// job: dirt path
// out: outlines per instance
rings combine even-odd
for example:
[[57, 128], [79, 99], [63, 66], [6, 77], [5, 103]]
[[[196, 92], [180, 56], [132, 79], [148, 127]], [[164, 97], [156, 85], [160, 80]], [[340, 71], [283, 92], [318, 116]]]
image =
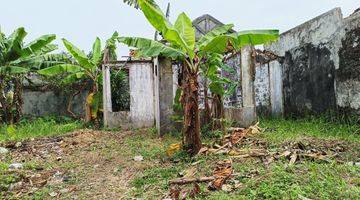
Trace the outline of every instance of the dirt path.
[[123, 132], [119, 133], [87, 130], [81, 130], [60, 137], [50, 138], [46, 138], [24, 142], [18, 148], [14, 143], [4, 145], [11, 149], [10, 155], [1, 159], [10, 163], [23, 163], [23, 169], [4, 172], [15, 177], [17, 183], [12, 183], [11, 190], [5, 193], [5, 198], [14, 198], [27, 197], [39, 195], [44, 198], [84, 199], [121, 199], [128, 196], [129, 186], [128, 182], [136, 172], [140, 166], [136, 165], [135, 161], [124, 159], [123, 138], [132, 133], [130, 132]]

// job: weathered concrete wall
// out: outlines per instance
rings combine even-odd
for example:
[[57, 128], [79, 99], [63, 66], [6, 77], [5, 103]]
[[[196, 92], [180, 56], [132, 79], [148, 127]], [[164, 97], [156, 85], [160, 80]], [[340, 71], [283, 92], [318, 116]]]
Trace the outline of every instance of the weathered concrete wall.
[[334, 79], [335, 67], [332, 60], [330, 58], [330, 52], [326, 47], [316, 46], [311, 44], [307, 44], [300, 47], [290, 50], [285, 53], [285, 59], [283, 65], [283, 80], [284, 102], [284, 113], [299, 114], [309, 112], [313, 112], [320, 113], [326, 111], [326, 110], [335, 108], [335, 90]]
[[286, 52], [294, 48], [307, 44], [312, 44], [317, 45], [326, 43], [334, 37], [334, 33], [338, 31], [342, 24], [342, 14], [340, 8], [336, 8], [332, 10], [317, 17], [294, 28], [282, 34], [278, 41], [266, 47], [266, 49], [270, 50], [276, 53], [276, 54], [284, 56]]
[[109, 128], [117, 128], [128, 129], [133, 127], [136, 128], [136, 124], [132, 124], [131, 119], [130, 112], [128, 111], [121, 111], [117, 112], [108, 112], [108, 113], [105, 126]]
[[139, 63], [130, 63], [129, 66], [130, 88], [130, 115], [132, 124], [137, 128], [146, 127], [153, 127], [155, 120], [154, 109], [154, 101], [153, 72], [152, 63], [150, 62], [148, 63], [143, 62]]
[[[31, 75], [28, 77], [32, 83], [31, 87], [27, 81], [24, 82], [23, 98], [24, 102], [22, 107], [23, 115], [28, 116], [40, 117], [41, 116], [52, 116], [69, 115], [67, 108], [70, 95], [60, 90], [56, 91], [54, 90], [44, 89], [46, 84], [45, 82], [40, 79], [35, 75]], [[85, 115], [85, 110], [84, 105], [88, 91], [84, 90], [72, 100], [71, 109], [74, 114], [81, 117]]]
[[336, 86], [337, 102], [338, 106], [342, 109], [349, 109], [357, 113], [360, 113], [360, 12], [357, 12], [348, 17], [344, 19], [343, 27], [344, 33], [341, 38], [341, 45], [339, 51], [339, 66], [336, 71]]
[[109, 69], [113, 65], [109, 64], [103, 67], [103, 72], [104, 82], [103, 89], [107, 95], [103, 98], [105, 103], [103, 108], [105, 116], [104, 121], [105, 126], [112, 128], [120, 127], [125, 129], [132, 128], [141, 128], [150, 127], [154, 126], [155, 122], [155, 102], [154, 95], [155, 97], [154, 88], [154, 69], [152, 61], [142, 61], [135, 61], [127, 62], [126, 66], [129, 70], [130, 99], [130, 111], [113, 112], [111, 106], [111, 97]]
[[[70, 114], [67, 112], [67, 108], [69, 96], [68, 96], [62, 92], [58, 93], [53, 91], [39, 91], [29, 90], [25, 89], [23, 95], [24, 102], [23, 107], [23, 114], [26, 116], [37, 116], [35, 117], [44, 116], [59, 116], [63, 115], [65, 116]], [[78, 116], [84, 116], [85, 113], [84, 104], [86, 97], [86, 92], [83, 92], [74, 98], [72, 102], [72, 112]]]
[[[272, 101], [272, 106], [284, 107], [284, 114], [295, 114], [305, 113], [310, 111], [321, 112], [335, 107], [335, 88], [334, 84], [335, 68], [335, 63], [338, 57], [336, 51], [332, 51], [334, 44], [331, 42], [338, 31], [342, 24], [342, 16], [340, 8], [336, 8], [301, 25], [282, 34], [278, 42], [272, 44], [265, 48], [285, 57], [284, 63], [281, 63], [282, 72], [274, 72], [277, 73], [282, 73], [282, 85], [277, 85], [282, 88], [283, 97], [281, 101]], [[271, 74], [272, 77], [281, 75]], [[284, 105], [273, 105], [282, 103]], [[272, 88], [279, 91], [279, 88]]]
[[269, 86], [270, 100], [271, 114], [274, 116], [282, 116], [284, 108], [283, 103], [283, 86], [282, 88], [283, 83], [282, 79], [283, 71], [281, 65], [278, 61], [274, 61], [269, 63]]
[[257, 113], [260, 114], [267, 115], [270, 111], [270, 91], [269, 66], [267, 65], [256, 65], [255, 72], [255, 80], [254, 84], [255, 90], [255, 98]]
[[[265, 49], [272, 51], [285, 58], [282, 63], [273, 62], [269, 65], [279, 65], [282, 69], [274, 72], [270, 69], [270, 92], [271, 96], [274, 94], [274, 89], [279, 91], [279, 87], [282, 87], [282, 101], [274, 101], [271, 97], [271, 107], [284, 107], [284, 113], [287, 114], [313, 112], [319, 113], [331, 109], [335, 109], [338, 107], [344, 107], [356, 110], [360, 108], [359, 81], [360, 69], [359, 60], [360, 56], [359, 52], [360, 34], [359, 28], [360, 20], [359, 13], [356, 13], [347, 18], [343, 19], [340, 8], [336, 8], [282, 34], [279, 41], [265, 47]], [[282, 80], [282, 84], [274, 85], [272, 77], [278, 77], [280, 76]]]
[[[258, 65], [258, 63], [255, 67], [255, 79], [254, 83], [255, 91], [255, 99], [257, 110], [259, 113], [268, 112], [270, 104], [269, 81], [269, 67], [266, 65]], [[242, 92], [241, 81], [242, 83], [241, 74], [241, 55], [237, 54], [231, 58], [226, 61], [227, 65], [233, 68], [236, 73], [234, 74], [230, 74], [226, 71], [222, 71], [222, 75], [232, 80], [233, 81], [238, 82], [238, 86], [236, 89], [235, 94], [224, 99], [224, 106], [227, 108], [233, 107], [237, 108], [242, 107], [243, 103]]]

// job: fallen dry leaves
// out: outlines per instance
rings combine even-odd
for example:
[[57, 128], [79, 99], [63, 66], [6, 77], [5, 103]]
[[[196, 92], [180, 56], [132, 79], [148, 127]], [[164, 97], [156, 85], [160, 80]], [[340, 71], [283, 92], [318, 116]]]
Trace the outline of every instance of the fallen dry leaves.
[[215, 179], [210, 183], [209, 188], [211, 190], [220, 190], [225, 182], [229, 179], [233, 172], [232, 165], [232, 161], [230, 160], [224, 160], [226, 161], [222, 161], [218, 162], [213, 173], [213, 175]]
[[176, 144], [171, 144], [166, 151], [167, 156], [171, 157], [172, 156], [177, 152], [181, 150], [181, 143], [174, 143]]
[[[214, 170], [212, 176], [208, 177], [196, 177], [197, 171], [195, 167], [191, 167], [182, 173], [182, 178], [175, 179], [170, 181], [171, 188], [178, 188], [175, 190], [173, 189], [169, 192], [176, 197], [171, 199], [182, 199], [187, 198], [183, 194], [190, 194], [189, 189], [185, 190], [178, 186], [186, 187], [187, 184], [196, 184], [207, 182], [209, 182], [208, 187], [209, 191], [216, 190], [222, 190], [226, 192], [230, 192], [244, 186], [232, 177], [240, 178], [244, 177], [249, 178], [256, 178], [259, 173], [258, 171], [250, 172], [250, 174], [237, 174], [233, 172], [232, 163], [234, 161], [245, 159], [259, 159], [265, 166], [269, 166], [272, 163], [278, 161], [285, 161], [289, 165], [295, 165], [305, 161], [324, 162], [328, 162], [337, 157], [339, 153], [344, 152], [347, 147], [343, 144], [337, 143], [332, 141], [328, 141], [320, 144], [310, 139], [304, 139], [304, 142], [298, 141], [285, 143], [278, 148], [270, 149], [266, 141], [262, 141], [253, 136], [263, 131], [257, 124], [246, 129], [242, 128], [231, 128], [227, 131], [231, 134], [225, 135], [220, 142], [209, 145], [203, 145], [203, 147], [199, 153], [200, 155], [221, 154], [225, 154], [229, 156], [228, 160], [217, 162]], [[335, 160], [333, 161], [342, 162], [339, 160]]]

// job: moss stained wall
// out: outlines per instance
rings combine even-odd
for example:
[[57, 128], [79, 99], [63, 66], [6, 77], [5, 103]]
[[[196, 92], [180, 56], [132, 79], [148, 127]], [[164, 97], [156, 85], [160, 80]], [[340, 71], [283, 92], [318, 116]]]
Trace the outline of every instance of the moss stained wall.
[[333, 62], [330, 58], [330, 51], [325, 47], [315, 46], [311, 44], [306, 44], [306, 45], [299, 47], [285, 53], [285, 59], [283, 65], [283, 80], [284, 102], [284, 108], [285, 114], [297, 114], [297, 115], [310, 112], [320, 113], [330, 109], [336, 109], [335, 88], [334, 82], [335, 72], [335, 67]]

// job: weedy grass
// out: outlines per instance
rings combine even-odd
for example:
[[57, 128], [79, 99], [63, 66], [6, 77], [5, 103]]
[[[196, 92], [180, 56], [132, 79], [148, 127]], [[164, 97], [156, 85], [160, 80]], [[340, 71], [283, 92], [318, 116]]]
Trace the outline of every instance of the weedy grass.
[[35, 138], [47, 136], [52, 136], [59, 135], [70, 132], [83, 127], [83, 123], [79, 121], [75, 121], [69, 118], [45, 117], [44, 118], [30, 119], [23, 119], [20, 123], [13, 125], [0, 124], [0, 141], [20, 141], [32, 138]]
[[275, 199], [303, 199], [307, 198], [314, 199], [355, 199], [359, 198], [360, 194], [359, 174], [360, 170], [359, 167], [334, 164], [323, 164], [307, 162], [306, 163], [290, 166], [281, 163], [277, 164], [273, 164], [267, 169], [257, 165], [247, 166], [250, 170], [257, 170], [259, 173], [255, 178], [245, 178], [239, 179], [241, 187], [231, 193], [222, 191], [212, 193], [208, 196], [199, 199]]
[[[236, 190], [229, 192], [222, 191], [206, 192], [206, 184], [199, 184], [203, 191], [196, 199], [212, 199], [216, 200], [239, 199], [299, 199], [303, 198], [318, 199], [356, 199], [360, 197], [360, 166], [351, 166], [346, 163], [324, 163], [313, 161], [307, 161], [293, 165], [289, 165], [288, 161], [280, 160], [267, 166], [257, 159], [251, 159], [247, 161], [233, 161], [234, 173], [245, 175], [235, 179], [241, 185]], [[228, 159], [228, 155], [217, 155], [197, 156], [193, 158], [189, 158], [184, 152], [180, 152], [174, 155], [170, 160], [166, 160], [164, 154], [167, 145], [177, 140], [180, 141], [180, 138], [166, 137], [162, 140], [163, 145], [157, 141], [156, 136], [150, 138], [142, 136], [131, 137], [127, 139], [130, 145], [135, 152], [149, 156], [157, 163], [146, 168], [137, 174], [131, 182], [131, 186], [135, 188], [132, 193], [133, 196], [146, 199], [157, 199], [162, 198], [169, 190], [168, 180], [179, 177], [179, 174], [190, 168], [195, 166], [197, 170], [196, 176], [211, 176], [213, 170], [217, 161]], [[331, 123], [323, 118], [289, 119], [270, 119], [262, 118], [260, 124], [265, 131], [255, 136], [269, 142], [269, 148], [280, 148], [282, 144], [291, 141], [300, 141], [305, 138], [312, 138], [318, 141], [336, 140], [352, 143], [355, 147], [354, 151], [360, 151], [360, 144], [359, 125], [342, 123]], [[357, 162], [359, 158], [353, 156], [352, 152], [349, 152], [348, 159]], [[161, 155], [161, 161], [155, 159], [156, 155]], [[206, 142], [209, 138], [204, 138]], [[254, 171], [256, 175], [251, 175]]]
[[332, 139], [343, 140], [351, 142], [355, 142], [360, 144], [360, 125], [357, 123], [343, 123], [335, 121], [330, 123], [326, 117], [307, 117], [302, 119], [295, 119], [273, 118], [264, 118], [260, 119], [260, 125], [265, 131], [264, 135], [266, 139], [272, 142], [277, 143], [281, 143], [287, 140], [297, 140], [304, 137], [314, 137], [320, 139]]

